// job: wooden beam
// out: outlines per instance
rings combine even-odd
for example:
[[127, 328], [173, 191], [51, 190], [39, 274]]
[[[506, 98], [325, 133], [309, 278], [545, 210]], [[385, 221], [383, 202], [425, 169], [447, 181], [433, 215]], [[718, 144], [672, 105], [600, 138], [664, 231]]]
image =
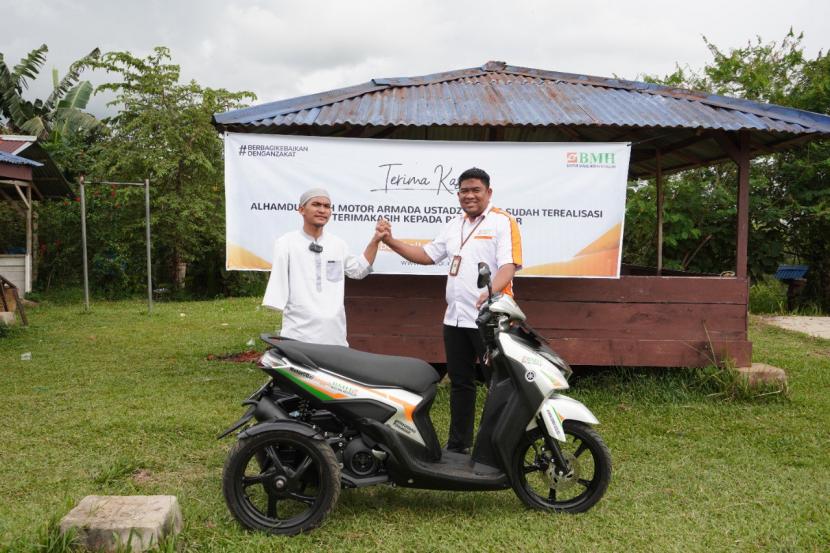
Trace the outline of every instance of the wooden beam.
[[352, 138], [361, 137], [363, 136], [366, 129], [366, 127], [354, 125], [349, 125], [351, 126], [347, 126], [347, 130], [343, 136]]
[[567, 136], [572, 139], [576, 139], [583, 142], [583, 137], [576, 131], [570, 127], [566, 125], [559, 125], [555, 128], [560, 131]]
[[656, 164], [656, 187], [657, 213], [656, 217], [657, 233], [657, 275], [662, 275], [663, 257], [663, 206], [664, 194], [661, 170], [661, 151], [658, 149], [655, 156]]
[[[667, 155], [686, 148], [693, 145], [710, 139], [710, 137], [699, 134], [695, 134], [686, 138], [666, 146], [655, 148], [654, 151], [659, 149], [662, 155]], [[649, 149], [643, 148], [639, 150], [645, 153], [649, 153]], [[645, 157], [639, 161], [650, 159], [650, 157]]]
[[43, 195], [40, 191], [36, 184], [32, 180], [31, 185], [31, 186], [33, 190], [36, 194], [38, 198], [40, 201], [44, 200], [44, 196]]
[[[31, 203], [23, 193], [21, 189], [19, 184], [15, 183], [15, 188], [17, 192], [27, 209], [31, 209]], [[31, 196], [31, 188], [28, 185], [27, 187], [29, 199]]]
[[399, 128], [393, 125], [391, 125], [384, 127], [380, 127], [378, 131], [367, 138], [379, 138], [377, 139], [385, 138], [389, 136], [395, 132]]
[[759, 155], [769, 154], [796, 147], [803, 145], [811, 140], [816, 139], [816, 135], [809, 134], [803, 135], [771, 145], [756, 146], [752, 151], [752, 157], [755, 157]]
[[[725, 131], [708, 131], [706, 134], [717, 142], [728, 156], [736, 163], [740, 163], [741, 153], [738, 146], [735, 143]], [[739, 131], [743, 133], [747, 131]]]
[[[719, 158], [715, 158], [706, 161], [702, 164], [691, 163], [672, 167], [662, 171], [664, 176], [675, 174], [687, 170], [704, 166], [709, 167], [732, 161], [730, 157], [726, 156]], [[629, 173], [635, 178], [646, 178], [653, 175], [653, 170], [646, 168], [646, 170], [636, 172], [629, 169]]]
[[12, 207], [20, 216], [25, 217], [27, 212], [20, 207], [19, 202], [10, 196], [0, 187], [0, 196], [8, 202]]
[[[710, 162], [698, 158], [681, 151], [675, 151], [670, 154], [687, 162], [683, 167], [691, 167], [708, 166]], [[652, 168], [651, 162], [653, 158], [647, 158], [636, 161], [632, 161], [632, 165], [636, 164], [644, 169], [644, 173], [639, 176], [656, 175], [656, 162]], [[666, 155], [666, 151], [660, 150], [663, 157]], [[661, 166], [661, 171], [664, 175], [667, 174]], [[677, 172], [673, 168], [672, 172]]]
[[738, 161], [737, 224], [736, 277], [741, 278], [746, 278], [747, 274], [748, 246], [749, 218], [748, 214], [749, 204], [750, 149], [750, 139], [748, 131], [740, 131], [739, 138]]

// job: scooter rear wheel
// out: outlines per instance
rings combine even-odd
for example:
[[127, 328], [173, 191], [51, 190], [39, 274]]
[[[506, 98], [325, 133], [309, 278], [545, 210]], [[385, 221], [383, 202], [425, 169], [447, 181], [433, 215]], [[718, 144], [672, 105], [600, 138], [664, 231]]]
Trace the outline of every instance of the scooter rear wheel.
[[340, 494], [340, 469], [333, 451], [326, 443], [291, 431], [275, 430], [238, 441], [228, 454], [223, 473], [223, 491], [230, 513], [247, 529], [291, 536], [318, 527], [333, 509]]
[[611, 459], [609, 450], [595, 430], [583, 423], [566, 419], [563, 424], [567, 442], [558, 442], [563, 455], [571, 467], [569, 473], [561, 476], [557, 475], [551, 453], [546, 444], [540, 427], [527, 432], [514, 451], [513, 465], [516, 476], [513, 483], [514, 492], [528, 506], [535, 509], [574, 513], [584, 512], [600, 500], [606, 491], [611, 479]]

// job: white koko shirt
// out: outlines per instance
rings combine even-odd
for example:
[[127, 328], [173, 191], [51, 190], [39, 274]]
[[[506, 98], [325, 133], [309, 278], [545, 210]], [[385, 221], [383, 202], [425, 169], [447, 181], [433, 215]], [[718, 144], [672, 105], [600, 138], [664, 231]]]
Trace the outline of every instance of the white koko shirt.
[[363, 255], [357, 256], [351, 255], [345, 241], [325, 231], [316, 242], [323, 248], [321, 254], [308, 250], [313, 238], [301, 230], [287, 233], [275, 241], [271, 273], [262, 304], [267, 307], [283, 311], [281, 336], [307, 342], [347, 346], [344, 301], [344, 274], [351, 278], [362, 279], [373, 270]]
[[[471, 222], [464, 213], [449, 222], [434, 240], [424, 246], [425, 252], [436, 264], [449, 257], [451, 268], [453, 256], [461, 255], [461, 262], [457, 276], [447, 276], [446, 295], [447, 308], [444, 320], [445, 325], [467, 328], [476, 328], [475, 320], [478, 314], [475, 304], [484, 288], [479, 289], [476, 285], [478, 276], [478, 262], [486, 262], [493, 276], [505, 264], [512, 263], [521, 269], [522, 261], [521, 238], [518, 225], [515, 219], [504, 211], [490, 205], [481, 215]], [[512, 296], [512, 282], [502, 291]], [[462, 239], [467, 239], [462, 248]]]

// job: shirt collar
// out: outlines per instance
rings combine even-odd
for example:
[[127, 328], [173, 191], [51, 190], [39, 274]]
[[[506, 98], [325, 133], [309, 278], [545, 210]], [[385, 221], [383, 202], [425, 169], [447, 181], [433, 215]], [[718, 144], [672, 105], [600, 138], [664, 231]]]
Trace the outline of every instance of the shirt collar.
[[318, 242], [318, 243], [324, 239], [324, 238], [326, 234], [324, 229], [320, 236], [320, 237], [315, 239], [315, 238], [305, 232], [305, 231], [301, 226], [300, 231], [301, 235], [309, 241], [312, 242]]
[[488, 204], [484, 211], [472, 221], [469, 220], [467, 215], [462, 211], [461, 215], [462, 219], [462, 223], [475, 223], [481, 220], [488, 215], [493, 208], [492, 203], [488, 203]]

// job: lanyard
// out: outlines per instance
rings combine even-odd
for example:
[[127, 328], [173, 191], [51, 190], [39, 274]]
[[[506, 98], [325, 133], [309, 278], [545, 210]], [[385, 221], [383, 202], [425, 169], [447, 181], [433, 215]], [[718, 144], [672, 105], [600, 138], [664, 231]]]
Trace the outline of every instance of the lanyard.
[[461, 231], [461, 243], [458, 251], [460, 252], [463, 247], [473, 234], [478, 227], [484, 220], [486, 218], [486, 214], [484, 214], [481, 219], [472, 229], [465, 239], [463, 233], [463, 229], [465, 220], [467, 219], [465, 215], [462, 220]]

